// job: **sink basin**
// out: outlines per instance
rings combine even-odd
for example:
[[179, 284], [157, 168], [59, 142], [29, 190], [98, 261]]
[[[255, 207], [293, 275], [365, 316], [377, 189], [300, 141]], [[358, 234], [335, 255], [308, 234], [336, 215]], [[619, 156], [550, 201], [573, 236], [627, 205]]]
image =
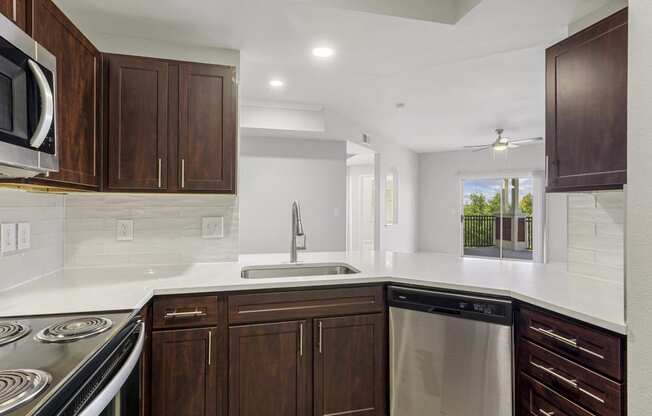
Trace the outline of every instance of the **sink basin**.
[[308, 276], [331, 275], [346, 275], [360, 273], [360, 271], [349, 265], [342, 263], [299, 263], [295, 264], [270, 265], [260, 266], [255, 266], [243, 267], [241, 271], [241, 277], [247, 279], [275, 278], [280, 277], [295, 277]]

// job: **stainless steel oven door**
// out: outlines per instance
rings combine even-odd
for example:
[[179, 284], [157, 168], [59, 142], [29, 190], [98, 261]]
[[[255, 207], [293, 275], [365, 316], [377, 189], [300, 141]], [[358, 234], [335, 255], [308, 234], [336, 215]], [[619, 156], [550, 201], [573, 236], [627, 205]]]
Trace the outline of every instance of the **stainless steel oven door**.
[[139, 323], [138, 337], [133, 349], [122, 366], [99, 394], [92, 399], [76, 416], [133, 416], [139, 414], [140, 402], [140, 361], [145, 339], [145, 327], [143, 322]]

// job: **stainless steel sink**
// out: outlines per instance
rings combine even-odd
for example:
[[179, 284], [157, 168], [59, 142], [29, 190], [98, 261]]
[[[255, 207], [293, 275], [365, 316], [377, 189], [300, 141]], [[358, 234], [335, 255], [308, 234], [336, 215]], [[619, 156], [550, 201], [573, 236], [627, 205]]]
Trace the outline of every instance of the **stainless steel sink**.
[[241, 271], [241, 277], [247, 279], [275, 278], [282, 277], [317, 276], [324, 275], [346, 275], [360, 273], [360, 271], [349, 265], [344, 263], [298, 263], [296, 264], [266, 265], [262, 266], [253, 266], [243, 267]]

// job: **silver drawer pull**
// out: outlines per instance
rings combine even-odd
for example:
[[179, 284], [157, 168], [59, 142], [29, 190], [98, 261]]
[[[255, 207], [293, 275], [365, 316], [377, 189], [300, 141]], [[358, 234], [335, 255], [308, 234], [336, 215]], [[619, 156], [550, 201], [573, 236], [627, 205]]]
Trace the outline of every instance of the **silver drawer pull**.
[[578, 387], [578, 390], [584, 394], [594, 399], [602, 404], [606, 403], [605, 402], [605, 400], [580, 387]]
[[576, 339], [567, 338], [557, 334], [552, 330], [548, 330], [543, 328], [531, 326], [529, 328], [534, 331], [561, 342], [572, 347], [589, 354], [595, 357], [601, 359], [606, 358], [600, 354], [580, 346], [578, 344]]
[[173, 312], [169, 312], [165, 313], [164, 318], [165, 319], [183, 318], [200, 317], [205, 316], [208, 314], [207, 313], [198, 309], [196, 309], [193, 311], [177, 312], [176, 310]]
[[548, 368], [542, 365], [535, 363], [532, 361], [530, 361], [530, 364], [535, 367], [560, 380], [570, 385], [575, 388], [578, 388], [577, 380], [567, 378], [556, 372], [554, 368]]
[[539, 411], [539, 413], [545, 416], [554, 416], [555, 414], [555, 413], [551, 411], [549, 412], [544, 410], [540, 408]]

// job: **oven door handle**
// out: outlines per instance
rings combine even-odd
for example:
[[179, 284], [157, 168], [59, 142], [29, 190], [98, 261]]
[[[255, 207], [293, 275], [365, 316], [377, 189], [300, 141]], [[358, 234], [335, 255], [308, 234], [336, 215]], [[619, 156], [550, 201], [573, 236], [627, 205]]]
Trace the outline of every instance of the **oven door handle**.
[[132, 351], [122, 367], [113, 378], [106, 386], [93, 400], [80, 411], [77, 416], [99, 416], [106, 407], [114, 398], [118, 393], [135, 367], [139, 360], [143, 349], [145, 337], [145, 324], [139, 321], [140, 332], [136, 343]]
[[46, 138], [52, 124], [54, 115], [54, 102], [53, 93], [48, 81], [38, 64], [30, 59], [28, 59], [28, 65], [35, 79], [39, 92], [41, 104], [41, 110], [38, 123], [30, 140], [30, 145], [34, 148], [40, 148]]

